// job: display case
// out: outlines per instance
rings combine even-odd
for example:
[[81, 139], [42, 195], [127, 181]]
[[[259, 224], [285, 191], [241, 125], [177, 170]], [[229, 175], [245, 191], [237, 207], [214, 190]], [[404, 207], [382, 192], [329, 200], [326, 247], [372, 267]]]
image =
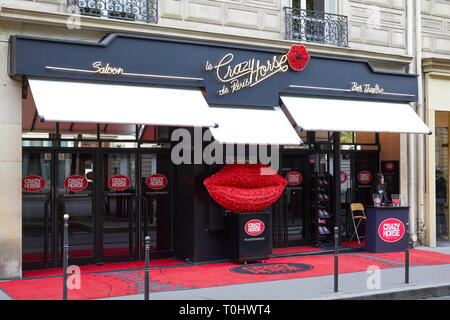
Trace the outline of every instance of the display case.
[[310, 229], [312, 240], [318, 244], [331, 241], [334, 237], [332, 232], [334, 223], [334, 218], [332, 196], [332, 186], [331, 175], [327, 174], [313, 174], [309, 180], [309, 196], [310, 218], [309, 216]]

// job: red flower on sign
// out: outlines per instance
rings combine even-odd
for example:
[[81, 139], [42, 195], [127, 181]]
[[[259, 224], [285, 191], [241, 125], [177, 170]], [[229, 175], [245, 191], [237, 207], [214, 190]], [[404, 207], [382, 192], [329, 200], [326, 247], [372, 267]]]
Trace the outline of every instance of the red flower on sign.
[[290, 50], [286, 56], [287, 56], [288, 60], [288, 62], [291, 68], [296, 71], [302, 71], [306, 66], [310, 58], [310, 57], [305, 46], [301, 45], [292, 45], [292, 46]]
[[286, 179], [278, 175], [273, 169], [266, 165], [260, 164], [229, 164], [209, 178], [205, 179], [204, 184], [215, 201], [227, 209], [237, 213], [254, 212], [259, 211], [267, 207], [276, 201], [281, 195], [287, 183]]

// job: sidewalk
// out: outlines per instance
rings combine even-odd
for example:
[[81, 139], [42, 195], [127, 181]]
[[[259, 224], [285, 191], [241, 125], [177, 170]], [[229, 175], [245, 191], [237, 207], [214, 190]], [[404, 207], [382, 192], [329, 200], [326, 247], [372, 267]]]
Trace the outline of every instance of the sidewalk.
[[[392, 300], [399, 299], [410, 300], [425, 299], [437, 296], [450, 296], [450, 264], [431, 266], [410, 266], [409, 275], [409, 284], [405, 284], [405, 268], [379, 269], [380, 288], [369, 289], [367, 283], [374, 285], [370, 280], [374, 273], [364, 272], [359, 272], [340, 274], [338, 278], [338, 292], [334, 294], [334, 275], [304, 278], [262, 282], [195, 289], [188, 289], [150, 293], [150, 300], [322, 300], [365, 299]], [[427, 250], [446, 254], [450, 254], [450, 247], [417, 247], [414, 249]], [[144, 300], [143, 294], [109, 298], [100, 300]]]
[[[154, 266], [151, 270], [150, 279], [153, 290], [150, 294], [150, 300], [163, 300], [172, 301], [195, 300], [199, 301], [214, 300], [232, 301], [247, 300], [282, 300], [286, 301], [305, 300], [354, 300], [358, 299], [385, 300], [401, 299], [406, 300], [429, 299], [433, 297], [450, 296], [450, 246], [437, 248], [417, 247], [412, 257], [409, 272], [409, 284], [405, 283], [404, 253], [371, 255], [363, 252], [340, 254], [339, 263], [338, 292], [334, 293], [333, 254], [269, 259], [263, 270], [272, 270], [271, 265], [285, 267], [284, 271], [307, 264], [314, 264], [314, 269], [304, 272], [266, 275], [257, 271], [259, 280], [255, 280], [254, 275], [230, 272], [230, 267], [234, 269], [236, 265], [232, 263], [220, 263], [193, 265], [181, 265], [177, 264], [167, 267]], [[100, 271], [104, 267], [86, 266], [83, 275], [83, 287], [81, 291], [75, 290], [70, 292], [69, 299], [94, 300], [144, 300], [143, 289], [144, 272], [142, 262], [134, 262], [126, 265], [133, 269], [112, 271], [113, 265], [107, 265], [109, 271]], [[5, 290], [0, 290], [0, 300], [31, 299], [60, 300], [62, 289], [61, 269], [38, 272], [35, 278], [29, 271], [27, 279], [0, 283]], [[249, 265], [245, 266], [246, 271], [251, 271], [255, 266]], [[380, 267], [374, 270], [373, 266]]]

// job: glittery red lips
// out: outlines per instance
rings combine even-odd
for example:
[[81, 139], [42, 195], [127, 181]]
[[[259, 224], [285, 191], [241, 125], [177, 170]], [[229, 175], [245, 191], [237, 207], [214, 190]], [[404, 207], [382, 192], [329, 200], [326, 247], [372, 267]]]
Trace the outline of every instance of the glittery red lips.
[[290, 50], [287, 54], [288, 62], [292, 69], [296, 71], [300, 71], [304, 69], [309, 61], [310, 57], [305, 46], [301, 45], [292, 45], [291, 49]]
[[286, 179], [283, 178], [267, 165], [259, 164], [229, 164], [210, 177], [204, 180], [204, 184], [215, 201], [227, 209], [239, 213], [260, 211], [275, 202], [281, 195], [287, 183]]

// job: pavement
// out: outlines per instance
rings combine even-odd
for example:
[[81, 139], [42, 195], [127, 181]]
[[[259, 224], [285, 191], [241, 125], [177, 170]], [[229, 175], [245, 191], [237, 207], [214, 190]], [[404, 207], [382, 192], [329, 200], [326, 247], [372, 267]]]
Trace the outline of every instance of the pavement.
[[[212, 300], [281, 300], [285, 301], [290, 300], [415, 300], [450, 299], [450, 264], [445, 265], [425, 266], [409, 266], [409, 283], [405, 283], [405, 268], [378, 269], [361, 272], [339, 274], [337, 292], [334, 292], [334, 275], [242, 284], [194, 289], [185, 289], [150, 293], [149, 300], [195, 300], [199, 301]], [[447, 247], [415, 247], [415, 249], [434, 251], [450, 255], [450, 243]], [[133, 295], [109, 298], [100, 300], [144, 300], [144, 294]]]

